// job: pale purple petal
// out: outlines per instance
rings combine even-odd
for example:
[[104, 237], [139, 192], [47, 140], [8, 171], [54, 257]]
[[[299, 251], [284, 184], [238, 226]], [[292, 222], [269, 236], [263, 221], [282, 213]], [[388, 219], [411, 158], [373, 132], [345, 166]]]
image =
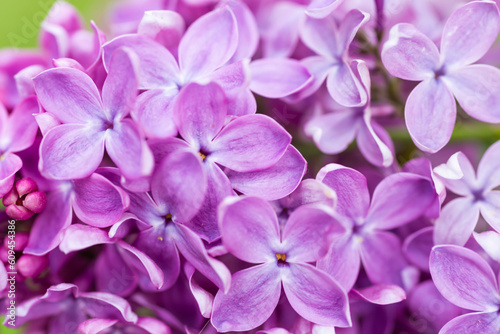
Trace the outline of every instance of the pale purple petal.
[[500, 141], [490, 146], [486, 151], [483, 156], [480, 162], [478, 167], [477, 174], [478, 183], [482, 189], [491, 189], [495, 188], [500, 185], [500, 145]]
[[9, 192], [12, 187], [14, 183], [15, 178], [15, 174], [20, 170], [23, 165], [21, 158], [14, 154], [10, 153], [5, 153], [0, 156], [0, 196], [2, 197]]
[[203, 317], [210, 318], [212, 311], [213, 305], [214, 295], [207, 291], [197, 284], [197, 282], [192, 278], [195, 272], [195, 268], [190, 264], [186, 263], [184, 267], [184, 271], [188, 279], [190, 288], [192, 293], [198, 304], [198, 306]]
[[124, 48], [120, 48], [112, 54], [110, 62], [108, 75], [102, 89], [102, 96], [104, 109], [107, 115], [109, 120], [125, 117], [134, 107], [137, 95], [139, 67], [139, 60], [137, 55], [130, 49]]
[[432, 78], [421, 83], [413, 89], [406, 102], [405, 113], [406, 126], [416, 146], [425, 151], [433, 153], [438, 151], [447, 144], [453, 131], [456, 115], [456, 105], [453, 96], [445, 84], [440, 79], [436, 80]]
[[474, 238], [478, 243], [491, 258], [496, 261], [500, 263], [500, 234], [495, 231], [487, 231], [480, 233], [473, 233]]
[[306, 14], [312, 17], [316, 18], [320, 18], [324, 17], [328, 15], [343, 3], [343, 0], [312, 0], [310, 4], [306, 7]]
[[[232, 101], [240, 97], [243, 91], [248, 91], [248, 87], [251, 74], [250, 73], [250, 61], [246, 59], [222, 67], [216, 70], [209, 75], [207, 79], [208, 81], [217, 83], [223, 90], [229, 101]], [[228, 107], [228, 112], [233, 110], [229, 107]], [[246, 112], [250, 114], [255, 112]]]
[[252, 61], [250, 64], [251, 77], [250, 88], [254, 93], [270, 98], [281, 98], [297, 92], [311, 84], [313, 79], [307, 68], [298, 61], [293, 59], [268, 58]]
[[280, 273], [275, 263], [269, 263], [255, 266], [238, 272], [233, 275], [231, 289], [225, 294], [220, 289], [215, 298], [211, 322], [216, 329], [221, 332], [234, 331], [243, 331], [253, 329], [265, 322], [271, 315], [278, 304], [281, 291]]
[[34, 85], [38, 100], [45, 110], [55, 115], [58, 119], [64, 123], [71, 123], [84, 124], [104, 118], [104, 114], [102, 110], [102, 104], [99, 92], [92, 79], [83, 72], [75, 69], [67, 68], [57, 68], [48, 70], [43, 72], [33, 79]]
[[211, 152], [207, 158], [223, 166], [239, 172], [252, 171], [266, 169], [277, 163], [286, 151], [291, 141], [291, 137], [284, 128], [271, 118], [264, 115], [257, 114], [253, 115], [242, 116], [232, 121], [224, 127], [210, 145], [209, 149]]
[[334, 191], [324, 184], [314, 179], [304, 179], [299, 185], [290, 195], [282, 198], [278, 201], [281, 207], [293, 210], [305, 204], [320, 203], [333, 208], [336, 206], [337, 197]]
[[308, 47], [316, 53], [330, 60], [331, 65], [333, 65], [339, 61], [334, 59], [343, 54], [345, 50], [340, 49], [338, 31], [333, 14], [323, 19], [307, 18], [301, 28], [300, 33], [301, 39], [307, 47]]
[[492, 227], [497, 231], [500, 231], [500, 191], [496, 190], [497, 191], [490, 191], [484, 194], [484, 200], [479, 202], [479, 209], [481, 214], [488, 224]]
[[237, 22], [239, 39], [238, 46], [232, 58], [233, 61], [239, 61], [239, 60], [252, 57], [257, 49], [260, 37], [257, 23], [253, 13], [243, 1], [230, 1], [226, 3], [233, 13]]
[[403, 277], [402, 272], [408, 265], [401, 252], [401, 243], [398, 237], [389, 232], [381, 231], [376, 231], [360, 235], [361, 240], [360, 245], [360, 251], [362, 263], [371, 282], [377, 284], [383, 283], [403, 286]]
[[18, 104], [8, 119], [7, 124], [2, 129], [2, 142], [0, 145], [0, 150], [6, 150], [10, 152], [17, 152], [25, 149], [29, 147], [34, 143], [37, 132], [37, 124], [32, 114], [37, 114], [39, 109], [37, 101], [35, 97], [28, 97]]
[[147, 317], [139, 317], [137, 322], [136, 325], [151, 334], [171, 334], [171, 331], [169, 327], [162, 322], [155, 318]]
[[471, 65], [456, 70], [446, 75], [443, 79], [450, 88], [462, 108], [471, 116], [484, 122], [495, 123], [500, 123], [500, 98], [497, 93], [500, 89], [500, 69], [487, 65]]
[[470, 196], [475, 188], [477, 187], [476, 175], [473, 167], [466, 155], [461, 152], [457, 152], [450, 157], [446, 163], [438, 166], [434, 168], [435, 173], [441, 177], [441, 180], [448, 189], [457, 194], [464, 196]]
[[444, 297], [457, 306], [474, 311], [493, 312], [499, 309], [500, 296], [498, 292], [497, 282], [494, 273], [486, 261], [479, 255], [473, 251], [462, 247], [452, 245], [434, 246], [431, 253], [430, 260], [430, 272], [433, 280], [437, 288]]
[[336, 154], [345, 150], [351, 143], [354, 139], [362, 121], [360, 115], [350, 110], [340, 110], [313, 117], [305, 126], [305, 132], [310, 136], [321, 151], [327, 154]]
[[105, 319], [93, 318], [95, 319], [90, 319], [83, 322], [78, 325], [78, 333], [85, 334], [98, 334], [114, 325], [119, 321], [117, 320], [109, 319]]
[[105, 66], [108, 70], [112, 55], [117, 49], [125, 46], [132, 49], [138, 56], [140, 60], [139, 89], [167, 88], [175, 86], [179, 79], [179, 69], [176, 61], [174, 57], [166, 48], [145, 36], [139, 35], [122, 35], [103, 45], [103, 57]]
[[356, 76], [347, 62], [342, 62], [333, 67], [328, 75], [326, 82], [327, 88], [330, 95], [334, 100], [343, 106], [350, 107], [362, 106], [366, 104], [368, 100], [368, 95], [366, 89]]
[[164, 46], [172, 52], [172, 51], [176, 50], [183, 35], [185, 30], [185, 22], [182, 16], [177, 12], [169, 10], [151, 10], [145, 12], [143, 17], [138, 27], [138, 34], [147, 36]]
[[181, 70], [186, 77], [191, 79], [209, 74], [226, 63], [233, 55], [236, 50], [238, 43], [238, 30], [235, 17], [230, 8], [226, 6], [208, 13], [197, 20], [188, 28], [181, 41], [179, 47], [179, 62]]
[[95, 245], [104, 244], [111, 244], [116, 241], [110, 238], [105, 230], [101, 229], [91, 226], [80, 224], [74, 224], [67, 227], [64, 231], [61, 242], [59, 246], [61, 251], [67, 254], [71, 252], [82, 250], [91, 247]]
[[[497, 5], [492, 1], [477, 1], [463, 6], [452, 13], [443, 29], [441, 43], [442, 62], [448, 66], [459, 67], [473, 63], [483, 57], [497, 38], [500, 28], [500, 14]], [[476, 37], [481, 35], [481, 39]]]
[[113, 161], [120, 169], [126, 179], [138, 179], [145, 176], [149, 176], [152, 172], [154, 167], [154, 159], [152, 153], [142, 135], [137, 125], [131, 119], [126, 119], [119, 122], [115, 122], [113, 128], [106, 131], [106, 150]]
[[296, 189], [306, 172], [307, 164], [305, 160], [298, 150], [289, 144], [286, 152], [276, 164], [269, 168], [260, 171], [248, 172], [238, 172], [227, 169], [226, 174], [230, 181], [233, 188], [242, 193], [251, 196], [257, 196], [267, 200], [274, 200], [285, 197]]
[[364, 218], [368, 210], [370, 203], [370, 197], [367, 186], [367, 182], [364, 175], [353, 169], [337, 164], [328, 164], [319, 171], [316, 177], [317, 180], [322, 182], [334, 190], [337, 194], [337, 205], [335, 209], [337, 212], [344, 216], [356, 219], [357, 218]]
[[67, 179], [75, 179], [87, 177], [95, 171], [101, 162], [104, 154], [104, 137], [105, 133], [100, 129], [77, 124], [63, 124], [52, 129], [45, 135], [40, 145], [40, 155], [39, 168], [43, 175], [50, 178], [62, 180]]
[[[437, 195], [434, 189], [432, 182], [428, 179], [415, 174], [407, 173], [398, 173], [389, 176], [379, 183], [374, 192], [372, 198], [372, 202], [365, 222], [366, 226], [370, 225], [379, 229], [392, 229], [405, 224], [417, 218], [425, 213], [425, 212], [434, 201]], [[408, 206], [409, 201], [413, 204]]]
[[429, 258], [431, 250], [434, 245], [433, 237], [434, 231], [434, 227], [430, 226], [418, 231], [412, 234], [405, 239], [402, 250], [405, 256], [412, 264], [416, 265], [419, 269], [427, 271], [429, 270]]
[[82, 306], [88, 315], [92, 317], [98, 317], [122, 320], [122, 321], [135, 323], [138, 317], [132, 310], [132, 308], [126, 300], [120, 297], [108, 293], [100, 292], [81, 292], [79, 298], [82, 302]]
[[354, 294], [371, 303], [382, 305], [387, 305], [397, 303], [402, 301], [406, 299], [406, 294], [404, 290], [400, 287], [396, 285], [379, 284], [377, 285], [373, 285], [366, 288], [359, 289], [357, 290], [353, 290]]
[[226, 97], [222, 89], [218, 84], [210, 83], [207, 85], [200, 85], [196, 83], [191, 83], [183, 88], [176, 100], [174, 107], [174, 116], [175, 122], [183, 139], [190, 143], [196, 149], [206, 149], [212, 139], [217, 135], [224, 124], [224, 121], [227, 114], [227, 106]]
[[171, 214], [174, 221], [185, 223], [195, 216], [202, 205], [207, 187], [207, 178], [200, 158], [190, 151], [184, 150], [179, 150], [168, 155], [157, 167], [152, 179], [152, 196], [158, 206], [163, 207]]
[[36, 218], [30, 233], [30, 238], [28, 244], [24, 250], [25, 253], [36, 255], [44, 255], [59, 245], [61, 241], [63, 230], [71, 224], [72, 218], [72, 211], [69, 198], [68, 193], [61, 191], [54, 191], [48, 195], [46, 209], [40, 214]]
[[218, 288], [227, 293], [231, 283], [231, 273], [225, 265], [218, 260], [214, 259], [209, 256], [201, 238], [187, 227], [179, 224], [173, 224], [166, 228], [172, 233], [172, 236], [179, 251], [186, 259], [192, 265], [202, 274], [215, 284]]
[[116, 186], [100, 174], [94, 173], [90, 177], [74, 181], [74, 193], [73, 208], [77, 216], [84, 222], [92, 226], [99, 227], [108, 227], [116, 223], [128, 207], [130, 202], [129, 198], [125, 191]]
[[332, 61], [322, 56], [311, 56], [301, 60], [302, 65], [308, 70], [312, 77], [312, 81], [306, 86], [302, 89], [296, 93], [288, 97], [287, 96], [287, 100], [294, 102], [299, 101], [314, 94], [320, 88], [330, 72], [330, 70], [332, 67]]
[[165, 138], [172, 137], [177, 135], [177, 129], [175, 125], [173, 111], [174, 102], [177, 96], [178, 91], [176, 87], [172, 89], [152, 89], [145, 92], [138, 96], [136, 108], [132, 112], [132, 117], [140, 126], [148, 138]]
[[345, 234], [334, 239], [327, 255], [322, 259], [318, 260], [317, 267], [331, 276], [343, 287], [345, 291], [350, 291], [357, 279], [360, 268], [360, 263], [359, 244], [358, 239], [350, 234]]
[[50, 113], [46, 112], [42, 113], [40, 113], [33, 115], [39, 127], [43, 137], [44, 136], [45, 136], [47, 132], [58, 125], [61, 125], [61, 123], [55, 116]]
[[371, 119], [371, 115], [365, 112], [364, 116], [364, 120], [361, 124], [357, 137], [357, 142], [359, 149], [365, 158], [371, 163], [378, 166], [388, 167], [394, 162], [394, 149], [392, 141], [389, 135], [385, 129], [377, 123]]
[[[340, 24], [338, 32], [338, 36], [339, 50], [342, 50], [342, 52], [346, 53], [359, 30], [370, 18], [370, 15], [357, 9], [353, 9], [347, 13]], [[330, 0], [322, 0], [325, 1], [332, 1]]]
[[333, 210], [325, 206], [312, 204], [300, 207], [293, 211], [286, 223], [282, 236], [283, 251], [286, 252], [287, 262], [314, 262], [324, 257], [328, 252], [332, 239], [333, 233], [340, 233], [344, 232], [344, 228], [335, 220]]
[[226, 249], [241, 260], [252, 263], [259, 263], [273, 261], [277, 260], [273, 251], [280, 243], [280, 234], [278, 222], [274, 209], [264, 200], [257, 197], [232, 197], [225, 200], [219, 207], [219, 224], [223, 242]]
[[471, 313], [462, 315], [455, 318], [450, 321], [440, 329], [440, 334], [497, 334], [500, 328], [500, 318], [496, 312], [489, 313], [481, 312], [479, 313]]
[[439, 65], [439, 52], [436, 46], [427, 36], [422, 33], [413, 25], [406, 23], [402, 23], [394, 26], [390, 31], [389, 38], [383, 47], [382, 54], [382, 60], [385, 67], [392, 75], [405, 80], [420, 81], [434, 77], [434, 71], [438, 69]]
[[320, 325], [329, 326], [349, 327], [352, 325], [349, 312], [349, 305], [346, 294], [335, 280], [323, 272], [308, 264], [293, 263], [283, 269], [282, 277], [284, 290], [288, 300], [295, 311], [305, 319]]
[[478, 221], [479, 215], [479, 207], [474, 202], [474, 198], [457, 198], [445, 205], [442, 210], [440, 217], [435, 221], [434, 238], [435, 244], [453, 244], [463, 246], [467, 241], [471, 235]]
[[119, 251], [119, 247], [115, 245], [106, 245], [95, 262], [94, 269], [97, 290], [121, 296], [125, 296], [129, 295], [136, 290], [138, 282], [138, 276], [123, 258]]

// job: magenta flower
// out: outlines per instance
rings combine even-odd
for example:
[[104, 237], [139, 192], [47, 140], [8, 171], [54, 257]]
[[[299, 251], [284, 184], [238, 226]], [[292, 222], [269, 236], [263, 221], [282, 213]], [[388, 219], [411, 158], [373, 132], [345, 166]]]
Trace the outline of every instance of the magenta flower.
[[[377, 284], [394, 284], [404, 287], [402, 271], [409, 266], [401, 251], [401, 241], [395, 234], [387, 231], [406, 224], [424, 214], [435, 201], [437, 195], [430, 180], [419, 175], [408, 173], [399, 173], [391, 175], [378, 184], [373, 194], [371, 201], [366, 182], [366, 178], [360, 173], [353, 169], [336, 164], [329, 164], [321, 169], [316, 178], [334, 190], [338, 196], [338, 200], [336, 208], [336, 220], [346, 227], [346, 231], [335, 238], [327, 255], [322, 259], [318, 261], [318, 267], [333, 276], [345, 290], [349, 291], [353, 286], [358, 276], [361, 262], [371, 282]], [[413, 202], [411, 206], [407, 205], [408, 201]]]
[[36, 182], [30, 178], [24, 178], [17, 181], [15, 185], [3, 198], [3, 203], [6, 208], [6, 212], [12, 219], [24, 220], [28, 219], [36, 213], [40, 213], [44, 210], [47, 203], [46, 193], [38, 190]]
[[18, 105], [10, 115], [7, 112], [3, 105], [0, 104], [0, 197], [5, 196], [11, 189], [14, 183], [16, 173], [20, 170], [23, 165], [21, 158], [14, 153], [28, 148], [34, 143], [37, 130], [36, 122], [32, 115], [39, 110], [35, 98], [27, 98]]
[[323, 325], [345, 327], [351, 325], [346, 294], [334, 279], [309, 264], [318, 260], [327, 253], [331, 233], [340, 227], [333, 224], [333, 218], [328, 210], [320, 206], [303, 206], [292, 213], [281, 233], [275, 212], [267, 202], [255, 197], [228, 198], [220, 205], [219, 212], [221, 234], [225, 247], [237, 258], [257, 265], [233, 274], [231, 287], [227, 293], [219, 291], [215, 297], [212, 316], [212, 323], [217, 330], [221, 332], [250, 330], [260, 325], [269, 318], [277, 305], [283, 288], [287, 298], [294, 310], [307, 320]]
[[478, 167], [476, 174], [472, 165], [462, 152], [458, 152], [451, 156], [447, 163], [436, 167], [435, 171], [441, 178], [446, 187], [454, 193], [460, 196], [445, 205], [440, 216], [435, 222], [434, 239], [437, 244], [455, 244], [461, 246], [465, 245], [475, 228], [479, 218], [479, 213], [495, 231], [500, 231], [500, 191], [494, 189], [500, 185], [499, 159], [500, 142], [497, 142], [486, 151]]
[[450, 139], [454, 126], [456, 115], [455, 97], [463, 110], [473, 117], [484, 122], [500, 123], [500, 99], [497, 93], [500, 89], [500, 69], [487, 65], [470, 65], [482, 58], [496, 39], [500, 30], [500, 15], [497, 5], [492, 1], [474, 1], [459, 8], [449, 17], [442, 34], [440, 52], [432, 41], [410, 24], [398, 24], [391, 29], [390, 36], [382, 51], [383, 64], [392, 75], [409, 81], [422, 81], [412, 92], [406, 101], [405, 112], [406, 125], [414, 142], [420, 149], [433, 153], [439, 151]]
[[464, 333], [477, 334], [496, 334], [500, 328], [500, 317], [498, 313], [500, 306], [500, 294], [495, 274], [486, 261], [479, 255], [471, 250], [453, 245], [434, 246], [430, 259], [430, 270], [434, 283], [441, 294], [452, 303], [463, 308], [474, 312], [459, 316], [450, 321], [440, 330], [440, 334]]
[[63, 180], [84, 178], [93, 173], [102, 161], [105, 147], [108, 154], [121, 170], [125, 177], [133, 179], [150, 174], [153, 167], [153, 157], [143, 138], [140, 130], [132, 120], [125, 118], [134, 107], [137, 91], [136, 73], [137, 66], [134, 54], [124, 49], [116, 52], [102, 91], [102, 99], [93, 81], [82, 71], [69, 68], [58, 68], [45, 71], [34, 79], [35, 89], [39, 101], [49, 114], [63, 124], [51, 127], [45, 134], [40, 147], [40, 170], [48, 178]]

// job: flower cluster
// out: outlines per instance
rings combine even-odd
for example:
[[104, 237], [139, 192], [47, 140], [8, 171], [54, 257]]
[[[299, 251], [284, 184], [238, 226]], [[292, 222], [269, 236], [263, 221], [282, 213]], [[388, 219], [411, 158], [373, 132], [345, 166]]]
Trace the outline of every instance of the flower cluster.
[[[265, 334], [306, 333], [458, 333], [483, 334], [500, 332], [500, 295], [496, 274], [500, 267], [500, 141], [493, 143], [499, 131], [487, 123], [500, 123], [500, 73], [496, 41], [500, 28], [500, 12], [495, 1], [285, 0], [129, 0], [115, 3], [106, 29], [93, 22], [89, 31], [76, 9], [66, 2], [57, 2], [41, 24], [38, 50], [0, 49], [0, 226], [0, 306], [7, 311], [4, 324], [31, 333], [141, 333], [148, 334], [242, 332]], [[490, 145], [475, 170], [481, 140]]]

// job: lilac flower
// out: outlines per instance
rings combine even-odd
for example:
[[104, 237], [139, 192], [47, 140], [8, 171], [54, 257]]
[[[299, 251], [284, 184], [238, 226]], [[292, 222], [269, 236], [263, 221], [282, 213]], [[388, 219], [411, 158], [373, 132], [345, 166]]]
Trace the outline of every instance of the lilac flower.
[[0, 103], [0, 198], [7, 194], [14, 184], [15, 175], [21, 168], [23, 164], [22, 160], [15, 153], [28, 148], [34, 143], [37, 130], [36, 122], [32, 114], [37, 113], [38, 107], [35, 98], [27, 98], [18, 105], [9, 116], [6, 109]]
[[16, 328], [29, 321], [42, 318], [51, 318], [47, 330], [50, 333], [74, 333], [80, 323], [84, 322], [90, 317], [94, 317], [115, 319], [130, 323], [136, 323], [138, 319], [137, 315], [133, 313], [129, 304], [126, 300], [108, 293], [98, 292], [80, 292], [77, 286], [73, 284], [63, 283], [57, 285], [51, 286], [43, 296], [38, 296], [25, 301], [16, 307]]
[[358, 10], [352, 10], [345, 17], [342, 22], [338, 27], [332, 14], [321, 20], [308, 18], [301, 30], [301, 37], [303, 41], [310, 49], [314, 51], [317, 55], [306, 58], [301, 61], [311, 73], [314, 77], [314, 81], [311, 86], [298, 93], [297, 99], [308, 97], [320, 88], [321, 84], [326, 80], [327, 89], [332, 98], [341, 105], [351, 107], [367, 105], [369, 97], [363, 84], [355, 74], [351, 66], [348, 54], [348, 49], [360, 27], [369, 20], [369, 15]]
[[383, 64], [391, 74], [402, 79], [414, 81], [422, 81], [412, 92], [408, 98], [405, 108], [405, 119], [408, 130], [415, 144], [421, 149], [432, 153], [440, 150], [450, 139], [454, 126], [456, 115], [455, 97], [460, 105], [470, 116], [485, 122], [496, 123], [500, 122], [500, 101], [496, 93], [500, 88], [500, 69], [486, 65], [469, 65], [480, 59], [487, 51], [496, 39], [500, 29], [500, 13], [494, 1], [474, 1], [456, 10], [449, 18], [442, 33], [440, 52], [432, 41], [410, 24], [398, 24], [391, 29], [389, 40], [384, 45], [382, 56]]
[[293, 212], [281, 234], [275, 212], [267, 202], [255, 197], [227, 198], [220, 206], [220, 226], [224, 245], [237, 258], [257, 265], [233, 274], [232, 285], [228, 292], [219, 291], [215, 297], [212, 318], [212, 323], [217, 330], [224, 332], [250, 330], [260, 325], [269, 317], [276, 307], [283, 287], [288, 300], [296, 312], [307, 320], [323, 325], [347, 327], [351, 325], [346, 294], [335, 280], [307, 263], [317, 261], [327, 252], [329, 235], [337, 228], [333, 223], [331, 213], [323, 207], [313, 206], [303, 206]]
[[259, 196], [272, 200], [286, 196], [297, 187], [305, 171], [305, 161], [297, 150], [290, 146], [291, 136], [271, 118], [263, 115], [247, 115], [236, 118], [228, 117], [228, 108], [223, 91], [217, 84], [211, 83], [205, 86], [193, 83], [183, 89], [174, 107], [174, 116], [180, 134], [185, 141], [171, 139], [151, 145], [154, 151], [163, 150], [167, 147], [188, 149], [201, 158], [203, 170], [207, 179], [207, 190], [200, 212], [190, 221], [185, 221], [196, 233], [211, 242], [220, 236], [217, 226], [216, 210], [218, 204], [227, 196], [233, 195], [233, 189], [246, 194]]
[[[382, 283], [398, 285], [404, 287], [403, 270], [409, 266], [401, 252], [401, 242], [395, 234], [386, 231], [406, 224], [424, 214], [435, 201], [437, 195], [430, 180], [419, 175], [407, 173], [398, 173], [385, 178], [377, 187], [374, 192], [370, 204], [370, 195], [367, 188], [366, 179], [362, 174], [353, 169], [335, 164], [329, 164], [321, 169], [316, 178], [331, 188], [337, 193], [336, 220], [346, 227], [346, 232], [335, 238], [327, 255], [322, 259], [318, 261], [318, 267], [333, 276], [345, 290], [349, 291], [353, 286], [357, 278], [361, 262], [371, 282], [378, 284]], [[411, 206], [407, 205], [408, 201], [413, 202]]]
[[42, 212], [46, 206], [47, 200], [45, 193], [41, 191], [38, 191], [38, 187], [35, 181], [29, 178], [24, 178], [17, 181], [15, 185], [3, 198], [3, 203], [6, 208], [6, 213], [12, 218], [20, 220], [25, 220], [30, 218], [36, 213]]
[[500, 175], [498, 170], [500, 142], [497, 142], [486, 151], [478, 167], [476, 174], [471, 163], [462, 152], [458, 152], [451, 156], [447, 163], [435, 168], [435, 172], [441, 177], [443, 182], [449, 190], [460, 196], [445, 205], [440, 216], [435, 223], [434, 238], [436, 244], [455, 244], [461, 246], [465, 245], [475, 228], [480, 213], [487, 223], [496, 230], [500, 231], [499, 219], [500, 215], [500, 192], [494, 189], [500, 185]]
[[441, 294], [452, 303], [463, 308], [474, 311], [457, 317], [450, 321], [440, 330], [440, 334], [454, 333], [487, 334], [497, 333], [500, 328], [500, 318], [498, 312], [500, 308], [500, 295], [495, 274], [486, 261], [474, 251], [454, 245], [434, 246], [430, 259], [430, 270], [434, 283]]
[[354, 78], [358, 79], [363, 88], [366, 99], [365, 104], [359, 107], [347, 108], [331, 103], [330, 104], [335, 106], [333, 111], [326, 113], [315, 115], [309, 120], [305, 126], [305, 132], [312, 137], [319, 149], [323, 152], [329, 154], [334, 154], [339, 153], [346, 149], [351, 142], [356, 138], [358, 147], [365, 158], [374, 165], [388, 167], [393, 163], [394, 157], [394, 150], [392, 142], [389, 135], [382, 126], [372, 119], [373, 114], [370, 104], [370, 95], [371, 83], [368, 69], [364, 62], [358, 61], [353, 61], [351, 65], [353, 69], [346, 64]]
[[171, 332], [169, 328], [163, 323], [157, 319], [149, 317], [138, 317], [137, 323], [132, 324], [114, 319], [106, 319], [98, 318], [90, 319], [81, 323], [78, 327], [78, 333], [87, 334], [115, 332], [116, 333], [154, 334], [170, 334]]
[[133, 179], [150, 174], [153, 167], [153, 157], [134, 122], [125, 118], [133, 107], [137, 92], [136, 75], [136, 61], [134, 55], [127, 50], [120, 50], [113, 56], [113, 63], [103, 88], [102, 100], [95, 85], [87, 75], [78, 70], [67, 68], [52, 69], [42, 73], [34, 79], [37, 96], [43, 107], [62, 124], [53, 127], [45, 134], [40, 147], [40, 170], [47, 177], [61, 180], [85, 178], [94, 172], [101, 162], [104, 154], [104, 148], [126, 177]]

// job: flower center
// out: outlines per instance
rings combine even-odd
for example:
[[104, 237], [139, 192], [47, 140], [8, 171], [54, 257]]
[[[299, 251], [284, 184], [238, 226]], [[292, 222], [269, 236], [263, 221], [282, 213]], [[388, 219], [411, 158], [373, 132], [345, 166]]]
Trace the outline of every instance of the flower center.
[[206, 155], [204, 153], [200, 152], [199, 153], [199, 154], [203, 162], [206, 158]]
[[279, 264], [281, 262], [282, 263], [286, 262], [286, 254], [278, 253], [276, 253], [276, 257], [278, 261]]

